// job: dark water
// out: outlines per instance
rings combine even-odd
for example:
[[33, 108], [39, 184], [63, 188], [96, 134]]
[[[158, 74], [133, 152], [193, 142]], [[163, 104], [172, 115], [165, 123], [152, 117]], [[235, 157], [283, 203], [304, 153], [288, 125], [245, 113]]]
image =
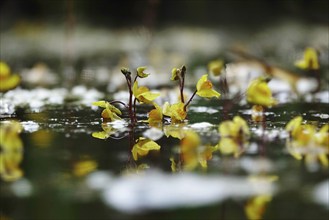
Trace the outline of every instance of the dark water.
[[[147, 194], [148, 188], [138, 188], [141, 201], [126, 201], [128, 208], [129, 204], [136, 208], [128, 209], [113, 202], [109, 204], [106, 199], [106, 187], [116, 187], [121, 182], [127, 184], [122, 178], [128, 175], [150, 178], [151, 186], [153, 182], [152, 174], [169, 180], [171, 176], [176, 177], [183, 173], [193, 174], [198, 178], [217, 177], [231, 178], [236, 177], [244, 179], [251, 175], [278, 176], [274, 182], [275, 190], [271, 195], [271, 200], [263, 207], [264, 219], [328, 219], [328, 208], [318, 203], [314, 193], [319, 183], [328, 184], [328, 169], [318, 164], [310, 166], [305, 160], [296, 160], [287, 152], [286, 143], [287, 136], [284, 130], [286, 123], [294, 117], [300, 115], [307, 121], [320, 127], [328, 121], [327, 109], [329, 105], [325, 103], [303, 103], [283, 104], [268, 110], [266, 118], [266, 134], [261, 129], [263, 125], [252, 121], [249, 111], [250, 106], [234, 106], [228, 111], [223, 107], [224, 101], [215, 102], [201, 102], [191, 106], [188, 116], [189, 123], [174, 129], [183, 130], [188, 127], [199, 134], [202, 146], [217, 145], [219, 138], [217, 130], [219, 123], [226, 119], [231, 119], [238, 114], [247, 121], [251, 131], [250, 143], [246, 146], [246, 151], [236, 158], [231, 155], [224, 155], [217, 151], [213, 152], [212, 158], [208, 160], [208, 168], [203, 168], [199, 165], [190, 171], [181, 171], [172, 175], [170, 157], [178, 163], [180, 156], [179, 151], [180, 139], [162, 136], [155, 141], [161, 146], [160, 151], [153, 151], [135, 162], [131, 155], [132, 141], [143, 135], [150, 127], [145, 122], [138, 122], [133, 132], [124, 124], [114, 125], [117, 129], [110, 138], [103, 140], [92, 137], [92, 132], [102, 131], [100, 110], [93, 110], [87, 106], [71, 104], [46, 107], [39, 112], [32, 112], [24, 108], [17, 110], [14, 119], [20, 121], [24, 128], [20, 136], [24, 146], [23, 160], [20, 166], [24, 173], [23, 177], [13, 182], [1, 181], [1, 215], [14, 219], [199, 219], [207, 217], [207, 219], [246, 219], [245, 208], [252, 196], [232, 195], [191, 206], [182, 202], [177, 205], [167, 206], [165, 201], [154, 207], [143, 200], [143, 195], [156, 198], [158, 194]], [[109, 181], [104, 183], [101, 190], [94, 187], [90, 182], [95, 172]], [[175, 186], [178, 194], [181, 189], [181, 184], [186, 183], [173, 180], [167, 184], [172, 187], [170, 193], [175, 194]], [[143, 107], [138, 114], [138, 119], [145, 120], [150, 107]], [[167, 186], [165, 181], [154, 191], [159, 193]], [[148, 167], [145, 172], [137, 167], [146, 163]], [[127, 193], [136, 191], [128, 189], [135, 187], [128, 184]], [[88, 165], [79, 170], [78, 166], [84, 163]], [[223, 192], [230, 191], [230, 185], [226, 183], [227, 187]], [[130, 183], [141, 184], [133, 178]], [[170, 123], [165, 123], [162, 128], [170, 127]], [[189, 195], [199, 194], [192, 189]], [[177, 198], [171, 195], [173, 204]], [[2, 124], [10, 119], [3, 118]], [[143, 203], [144, 207], [135, 204]], [[197, 196], [191, 200], [199, 200]], [[206, 124], [195, 126], [202, 122]]]

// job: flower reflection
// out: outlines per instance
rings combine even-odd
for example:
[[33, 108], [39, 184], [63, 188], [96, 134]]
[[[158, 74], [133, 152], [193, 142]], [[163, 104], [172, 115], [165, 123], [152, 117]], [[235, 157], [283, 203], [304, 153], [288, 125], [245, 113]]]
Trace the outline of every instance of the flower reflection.
[[245, 207], [245, 212], [248, 219], [249, 220], [259, 220], [263, 219], [263, 216], [266, 210], [266, 205], [271, 201], [272, 197], [269, 195], [260, 195], [252, 198], [248, 201]]
[[167, 125], [163, 126], [163, 131], [166, 137], [172, 136], [171, 137], [180, 139], [180, 140], [185, 136], [184, 129], [184, 128], [186, 124], [169, 124], [171, 125]]
[[[248, 200], [245, 206], [244, 210], [248, 220], [259, 220], [263, 219], [264, 213], [265, 215], [266, 208], [268, 204], [272, 199], [272, 194], [268, 193], [260, 193], [260, 194], [253, 197]], [[254, 184], [254, 186], [258, 188], [262, 182], [265, 186], [266, 184], [263, 183], [271, 184], [275, 181], [277, 181], [278, 177], [273, 175], [259, 175], [255, 176], [251, 176], [249, 179], [250, 182]], [[268, 191], [267, 189], [259, 189], [261, 190]]]
[[151, 168], [150, 167], [148, 164], [144, 163], [141, 164], [132, 166], [128, 166], [123, 172], [124, 175], [138, 174], [142, 174], [143, 173], [147, 170]]
[[205, 146], [201, 145], [201, 141], [199, 136], [196, 131], [190, 130], [185, 130], [183, 133], [184, 135], [180, 143], [180, 159], [177, 163], [173, 157], [170, 158], [171, 164], [171, 168], [172, 172], [176, 172], [182, 169], [187, 171], [191, 171], [195, 169], [200, 165], [204, 169], [208, 168], [207, 162], [212, 159], [212, 153], [217, 149], [212, 146]]
[[131, 151], [133, 156], [133, 158], [136, 162], [140, 157], [147, 155], [151, 150], [160, 150], [161, 147], [155, 142], [149, 139], [142, 137], [141, 137], [137, 139], [136, 142], [133, 147]]
[[96, 161], [88, 158], [86, 158], [76, 162], [73, 166], [73, 174], [78, 177], [81, 177], [86, 175], [97, 169], [97, 168], [98, 165]]
[[329, 151], [329, 125], [327, 124], [317, 131], [316, 125], [310, 124], [302, 124], [302, 120], [303, 120], [301, 116], [297, 116], [290, 121], [286, 126], [286, 130], [290, 136], [287, 141], [287, 147], [288, 151], [292, 156], [298, 160], [305, 159], [306, 164], [309, 168], [313, 168], [317, 166], [318, 162], [324, 167], [327, 168], [329, 167], [328, 157]]
[[187, 130], [189, 131], [185, 131], [185, 135], [180, 144], [182, 163], [183, 161], [183, 166], [184, 170], [193, 170], [198, 164], [198, 148], [201, 142], [198, 134], [192, 130]]
[[94, 138], [102, 139], [106, 139], [109, 138], [109, 137], [117, 132], [117, 130], [112, 127], [112, 126], [107, 123], [102, 123], [101, 126], [103, 130], [104, 131], [93, 132], [92, 135]]
[[23, 176], [23, 172], [20, 167], [20, 163], [22, 162], [23, 158], [23, 144], [19, 135], [22, 130], [22, 127], [20, 123], [16, 121], [8, 121], [10, 122], [1, 124], [0, 131], [0, 141], [1, 139], [0, 148], [0, 175], [3, 180], [8, 181], [14, 181], [19, 179]]
[[250, 136], [250, 131], [248, 126], [245, 120], [239, 116], [235, 116], [231, 122], [231, 120], [223, 121], [219, 126], [219, 131], [221, 138], [217, 146], [217, 147], [223, 155], [224, 154], [234, 154], [235, 157], [237, 157], [244, 151], [244, 147], [248, 144], [248, 140]]

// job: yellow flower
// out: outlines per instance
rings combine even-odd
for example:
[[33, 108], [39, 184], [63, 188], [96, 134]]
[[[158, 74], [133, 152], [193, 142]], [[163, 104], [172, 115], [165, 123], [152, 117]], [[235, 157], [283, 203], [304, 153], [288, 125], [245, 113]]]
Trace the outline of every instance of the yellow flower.
[[136, 99], [141, 103], [152, 103], [153, 100], [157, 98], [160, 94], [158, 93], [154, 93], [150, 92], [148, 88], [143, 86], [139, 87], [138, 88], [138, 83], [139, 82], [135, 81], [133, 87], [133, 93]]
[[167, 102], [166, 101], [163, 107], [163, 114], [167, 116], [171, 117], [171, 120], [173, 123], [185, 121], [183, 120], [186, 118], [187, 114], [186, 110], [184, 108], [184, 103], [181, 102], [171, 105]]
[[246, 95], [247, 97], [247, 101], [254, 104], [263, 106], [270, 107], [276, 104], [278, 102], [272, 97], [272, 93], [267, 83], [267, 78], [264, 77], [260, 77], [252, 81], [247, 89]]
[[4, 62], [0, 61], [0, 92], [4, 92], [10, 90], [14, 88], [19, 84], [21, 79], [20, 79], [19, 75], [15, 74], [11, 74], [11, 71], [9, 66]]
[[210, 62], [209, 61], [208, 68], [208, 69], [213, 75], [218, 76], [221, 74], [221, 71], [224, 65], [224, 62], [221, 60], [215, 60]]
[[245, 207], [245, 212], [248, 220], [259, 220], [263, 219], [263, 215], [264, 215], [266, 209], [266, 205], [271, 201], [272, 197], [272, 196], [264, 194], [263, 195], [259, 195], [254, 197], [248, 201]]
[[180, 75], [181, 71], [180, 73], [180, 69], [176, 68], [173, 68], [171, 72], [172, 73], [171, 80], [174, 81], [178, 80], [181, 76]]
[[218, 91], [213, 90], [213, 86], [211, 82], [207, 79], [208, 75], [209, 74], [205, 74], [199, 79], [196, 86], [197, 90], [197, 93], [195, 93], [201, 97], [209, 98], [214, 97], [218, 98], [220, 97], [220, 93], [216, 92]]
[[148, 154], [150, 150], [160, 150], [160, 146], [155, 142], [149, 139], [143, 138], [145, 137], [140, 137], [137, 141], [135, 145], [133, 147], [131, 152], [132, 152], [133, 157], [136, 162], [140, 156], [144, 156]]
[[149, 74], [144, 73], [144, 70], [147, 68], [143, 66], [144, 67], [138, 67], [137, 69], [137, 73], [138, 77], [142, 78], [146, 78]]
[[309, 47], [307, 48], [306, 48], [304, 52], [303, 59], [299, 60], [295, 62], [295, 66], [299, 67], [300, 69], [311, 70], [317, 70], [320, 68], [318, 59], [317, 52], [314, 48]]
[[1, 124], [0, 131], [0, 175], [3, 180], [8, 181], [15, 181], [23, 176], [23, 172], [19, 166], [23, 158], [23, 144], [19, 136], [22, 129], [21, 123], [15, 121], [11, 121], [5, 124]]
[[163, 117], [162, 108], [158, 105], [155, 103], [153, 103], [155, 107], [155, 109], [151, 110], [148, 115], [148, 120], [147, 120], [150, 126], [154, 126], [157, 127], [162, 124]]
[[104, 108], [105, 108], [102, 112], [101, 114], [102, 118], [111, 121], [117, 120], [121, 120], [121, 119], [118, 115], [118, 114], [120, 115], [122, 114], [120, 110], [106, 101], [96, 101], [98, 102], [94, 102], [93, 105], [98, 106]]

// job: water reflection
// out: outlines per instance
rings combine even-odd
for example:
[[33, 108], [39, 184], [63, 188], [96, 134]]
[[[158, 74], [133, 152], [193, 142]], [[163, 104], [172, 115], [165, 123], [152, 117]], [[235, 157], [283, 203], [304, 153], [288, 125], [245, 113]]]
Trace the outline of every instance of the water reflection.
[[16, 121], [1, 122], [0, 133], [0, 138], [1, 142], [0, 149], [0, 174], [1, 178], [5, 181], [15, 181], [19, 179], [23, 176], [23, 171], [20, 166], [23, 159], [23, 143], [19, 135], [22, 131], [22, 127], [20, 123]]

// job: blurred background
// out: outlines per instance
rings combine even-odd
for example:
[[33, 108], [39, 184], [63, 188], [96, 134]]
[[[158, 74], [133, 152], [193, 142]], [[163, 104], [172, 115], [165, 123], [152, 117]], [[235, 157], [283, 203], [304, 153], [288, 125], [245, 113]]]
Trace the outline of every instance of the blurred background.
[[125, 66], [132, 68], [143, 65], [152, 66], [156, 72], [168, 72], [175, 66], [188, 65], [192, 70], [199, 65], [205, 65], [210, 59], [219, 58], [226, 58], [225, 52], [229, 49], [238, 47], [252, 54], [274, 63], [289, 67], [296, 59], [300, 57], [305, 47], [310, 46], [315, 47], [321, 54], [320, 58], [327, 64], [328, 56], [328, 0], [272, 0], [264, 1], [260, 0], [238, 1], [189, 0], [169, 1], [157, 0], [117, 1], [98, 0], [94, 1], [80, 0], [46, 0], [5, 0], [0, 2], [1, 59], [6, 61], [18, 72], [33, 70], [55, 72], [61, 82], [83, 83], [94, 82], [102, 83], [109, 80], [105, 76], [118, 71], [118, 67]]

